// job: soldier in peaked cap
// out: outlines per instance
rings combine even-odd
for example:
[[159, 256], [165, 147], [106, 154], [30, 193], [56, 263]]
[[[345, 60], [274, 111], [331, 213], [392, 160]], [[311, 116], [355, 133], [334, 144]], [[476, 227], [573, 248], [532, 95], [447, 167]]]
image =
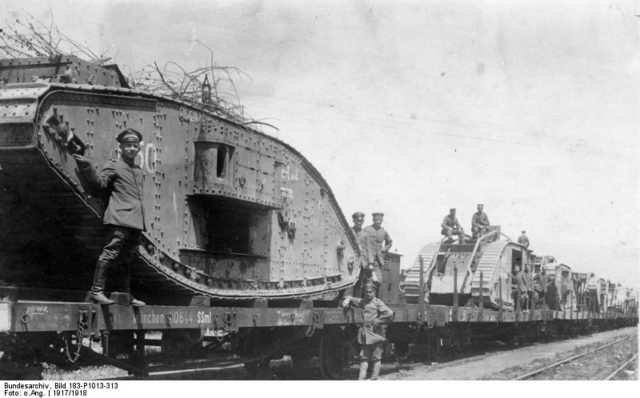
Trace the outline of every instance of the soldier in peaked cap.
[[392, 239], [386, 230], [381, 227], [383, 220], [384, 214], [380, 212], [376, 212], [372, 214], [373, 220], [373, 224], [365, 228], [363, 231], [364, 236], [363, 241], [363, 253], [365, 257], [367, 274], [367, 280], [371, 280], [378, 288], [381, 283], [381, 268], [384, 264], [384, 254], [392, 247]]
[[[132, 129], [126, 129], [118, 134], [116, 138], [119, 144], [121, 154], [118, 159], [107, 162], [99, 173], [92, 161], [78, 154], [74, 155], [80, 171], [89, 184], [96, 190], [108, 193], [109, 201], [103, 217], [103, 222], [107, 228], [107, 234], [106, 243], [99, 257], [95, 268], [93, 282], [90, 295], [93, 300], [100, 304], [114, 304], [104, 293], [107, 271], [115, 265], [122, 276], [120, 289], [130, 294], [130, 274], [135, 251], [139, 244], [141, 233], [145, 228], [143, 201], [143, 177], [141, 168], [134, 163], [135, 158], [140, 150], [141, 133]], [[146, 304], [130, 295], [130, 304], [134, 306], [142, 306]]]
[[475, 239], [487, 233], [489, 230], [490, 223], [487, 214], [483, 212], [484, 204], [477, 204], [477, 211], [472, 217], [472, 234]]
[[365, 214], [361, 212], [357, 212], [353, 213], [352, 218], [353, 222], [353, 226], [351, 228], [354, 233], [359, 244], [360, 244], [360, 240], [362, 236], [363, 231], [362, 226], [364, 222]]
[[361, 308], [363, 322], [358, 329], [357, 341], [360, 346], [360, 363], [359, 380], [366, 379], [367, 371], [371, 366], [371, 379], [376, 380], [379, 375], [383, 350], [383, 344], [386, 339], [386, 335], [385, 324], [392, 321], [394, 314], [392, 310], [381, 300], [377, 298], [375, 293], [376, 287], [370, 283], [366, 283], [364, 289], [365, 294], [362, 299], [348, 296], [343, 300], [342, 305], [345, 309], [351, 307]]
[[142, 134], [136, 130], [128, 128], [120, 133], [119, 133], [116, 139], [119, 143], [132, 142], [136, 142], [136, 140], [139, 144], [142, 140]]

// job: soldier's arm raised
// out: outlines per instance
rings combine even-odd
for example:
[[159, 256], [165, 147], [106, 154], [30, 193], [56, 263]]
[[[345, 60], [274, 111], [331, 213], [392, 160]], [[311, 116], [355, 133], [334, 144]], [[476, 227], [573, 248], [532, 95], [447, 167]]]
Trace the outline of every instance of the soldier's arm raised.
[[115, 170], [112, 162], [108, 162], [103, 168], [101, 172], [98, 172], [97, 168], [90, 159], [80, 155], [74, 154], [73, 156], [76, 161], [81, 172], [91, 186], [95, 189], [105, 190], [109, 186], [115, 174]]

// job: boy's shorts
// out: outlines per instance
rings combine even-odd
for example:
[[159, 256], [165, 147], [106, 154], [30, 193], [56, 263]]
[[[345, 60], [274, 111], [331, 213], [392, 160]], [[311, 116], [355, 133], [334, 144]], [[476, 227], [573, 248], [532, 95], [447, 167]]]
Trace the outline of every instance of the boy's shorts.
[[369, 361], [373, 362], [380, 361], [382, 357], [383, 348], [382, 350], [383, 343], [376, 343], [378, 344], [365, 345], [361, 345], [360, 350], [360, 361]]

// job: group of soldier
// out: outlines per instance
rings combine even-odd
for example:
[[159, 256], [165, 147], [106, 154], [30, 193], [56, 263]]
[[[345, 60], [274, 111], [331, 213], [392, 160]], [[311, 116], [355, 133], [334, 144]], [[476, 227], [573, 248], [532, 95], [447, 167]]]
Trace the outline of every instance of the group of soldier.
[[[447, 237], [449, 241], [452, 241], [453, 235], [457, 235], [460, 243], [465, 244], [465, 235], [464, 230], [461, 225], [456, 216], [456, 208], [451, 208], [448, 215], [445, 216], [441, 224], [441, 234]], [[490, 224], [487, 213], [483, 212], [484, 204], [477, 204], [477, 212], [472, 217], [472, 236], [474, 239], [487, 233], [489, 229]]]
[[539, 273], [534, 276], [528, 265], [525, 265], [523, 273], [517, 265], [514, 269], [512, 280], [512, 289], [514, 304], [520, 309], [532, 309], [536, 303], [542, 302], [546, 303], [547, 292], [551, 289], [555, 289], [553, 282], [547, 275], [543, 266]]
[[[465, 232], [456, 216], [456, 209], [450, 207], [449, 214], [445, 216], [441, 224], [441, 234], [447, 238], [448, 242], [453, 242], [453, 235], [457, 235], [460, 244], [465, 244]], [[490, 222], [487, 213], [483, 212], [484, 206], [483, 204], [477, 204], [477, 212], [473, 214], [471, 222], [472, 238], [474, 240], [490, 231]], [[518, 238], [517, 242], [527, 248], [528, 248], [530, 243], [525, 231], [523, 230], [521, 234]]]
[[356, 295], [360, 295], [364, 286], [368, 283], [372, 283], [376, 291], [378, 291], [382, 278], [381, 270], [384, 263], [384, 254], [392, 247], [392, 240], [388, 232], [381, 226], [385, 215], [379, 211], [372, 214], [372, 225], [363, 228], [365, 214], [359, 211], [352, 214], [353, 224], [352, 228], [359, 250], [359, 254], [356, 259], [355, 263], [356, 269], [360, 269], [360, 275], [355, 288]]

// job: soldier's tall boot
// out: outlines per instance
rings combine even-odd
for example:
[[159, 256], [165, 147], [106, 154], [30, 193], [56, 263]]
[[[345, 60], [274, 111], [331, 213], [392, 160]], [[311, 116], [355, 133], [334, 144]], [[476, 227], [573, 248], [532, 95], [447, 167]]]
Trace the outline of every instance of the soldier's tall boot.
[[130, 261], [126, 263], [121, 265], [123, 268], [123, 277], [121, 282], [123, 287], [123, 291], [129, 294], [130, 299], [129, 304], [132, 306], [139, 307], [144, 306], [147, 304], [141, 300], [135, 298], [131, 293], [131, 267], [132, 265]]
[[90, 296], [96, 303], [104, 305], [110, 305], [115, 302], [104, 295], [104, 291], [107, 271], [110, 265], [108, 261], [98, 260], [95, 267], [93, 283], [91, 290]]

